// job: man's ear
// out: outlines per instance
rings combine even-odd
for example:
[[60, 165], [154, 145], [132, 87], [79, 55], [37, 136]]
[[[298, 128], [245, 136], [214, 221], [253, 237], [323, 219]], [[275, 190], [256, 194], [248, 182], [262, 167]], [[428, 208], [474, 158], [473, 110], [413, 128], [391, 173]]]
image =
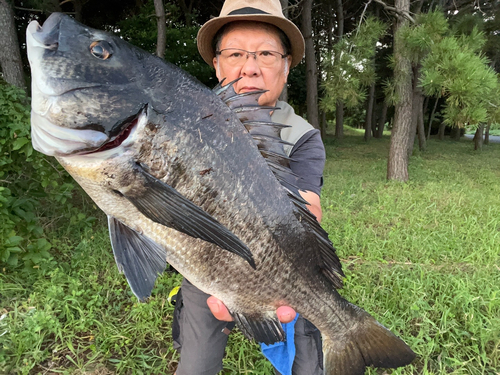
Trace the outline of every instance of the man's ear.
[[285, 60], [285, 67], [284, 69], [285, 81], [287, 81], [287, 78], [290, 70], [291, 62], [292, 62], [290, 58], [288, 57], [286, 57]]
[[218, 58], [216, 57], [214, 57], [213, 60], [213, 65], [215, 69], [216, 75], [219, 81], [221, 80], [220, 74], [220, 70], [218, 62]]

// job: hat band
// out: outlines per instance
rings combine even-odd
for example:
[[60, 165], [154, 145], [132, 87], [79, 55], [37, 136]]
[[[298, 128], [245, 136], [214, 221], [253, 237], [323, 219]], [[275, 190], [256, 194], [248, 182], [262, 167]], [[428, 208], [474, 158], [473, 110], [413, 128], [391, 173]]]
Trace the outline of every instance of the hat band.
[[246, 8], [241, 8], [228, 13], [228, 15], [234, 15], [253, 14], [271, 14], [255, 8], [249, 7], [244, 7]]

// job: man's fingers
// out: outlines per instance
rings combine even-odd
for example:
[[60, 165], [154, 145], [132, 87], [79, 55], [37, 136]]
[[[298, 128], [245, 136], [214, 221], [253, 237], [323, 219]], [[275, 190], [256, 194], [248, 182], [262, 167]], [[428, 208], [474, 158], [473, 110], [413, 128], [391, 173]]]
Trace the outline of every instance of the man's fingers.
[[233, 319], [226, 306], [220, 300], [213, 296], [210, 296], [207, 300], [207, 304], [212, 313], [218, 320], [225, 321], [233, 321]]
[[279, 320], [283, 323], [288, 323], [294, 320], [296, 315], [296, 313], [294, 309], [288, 306], [280, 306], [276, 311]]
[[[218, 320], [225, 321], [234, 321], [226, 306], [220, 300], [213, 296], [210, 296], [207, 300], [207, 304], [212, 313]], [[295, 319], [296, 313], [294, 309], [288, 306], [280, 306], [276, 311], [279, 320], [283, 323], [289, 323]]]

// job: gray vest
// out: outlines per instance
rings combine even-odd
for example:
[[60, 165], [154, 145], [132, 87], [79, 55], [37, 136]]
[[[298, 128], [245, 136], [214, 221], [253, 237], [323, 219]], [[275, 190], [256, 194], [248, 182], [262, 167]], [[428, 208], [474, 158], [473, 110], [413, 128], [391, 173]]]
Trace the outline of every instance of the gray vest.
[[[301, 137], [310, 131], [314, 130], [314, 127], [311, 125], [301, 117], [295, 114], [293, 108], [287, 103], [279, 100], [275, 106], [281, 109], [275, 110], [271, 116], [273, 122], [279, 123], [292, 126], [290, 128], [286, 128], [281, 131], [281, 139], [294, 145]], [[293, 146], [284, 145], [284, 151], [289, 157], [293, 147]]]

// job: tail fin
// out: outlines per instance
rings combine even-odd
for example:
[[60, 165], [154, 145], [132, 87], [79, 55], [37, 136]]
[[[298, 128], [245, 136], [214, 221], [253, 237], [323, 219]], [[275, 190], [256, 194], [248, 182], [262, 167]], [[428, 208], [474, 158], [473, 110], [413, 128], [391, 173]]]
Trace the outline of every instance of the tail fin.
[[324, 375], [364, 375], [366, 366], [372, 366], [385, 368], [394, 368], [404, 366], [412, 362], [416, 355], [405, 342], [396, 336], [367, 313], [358, 307], [347, 302], [345, 306], [347, 313], [356, 319], [347, 332], [336, 332], [330, 337], [323, 334]]

